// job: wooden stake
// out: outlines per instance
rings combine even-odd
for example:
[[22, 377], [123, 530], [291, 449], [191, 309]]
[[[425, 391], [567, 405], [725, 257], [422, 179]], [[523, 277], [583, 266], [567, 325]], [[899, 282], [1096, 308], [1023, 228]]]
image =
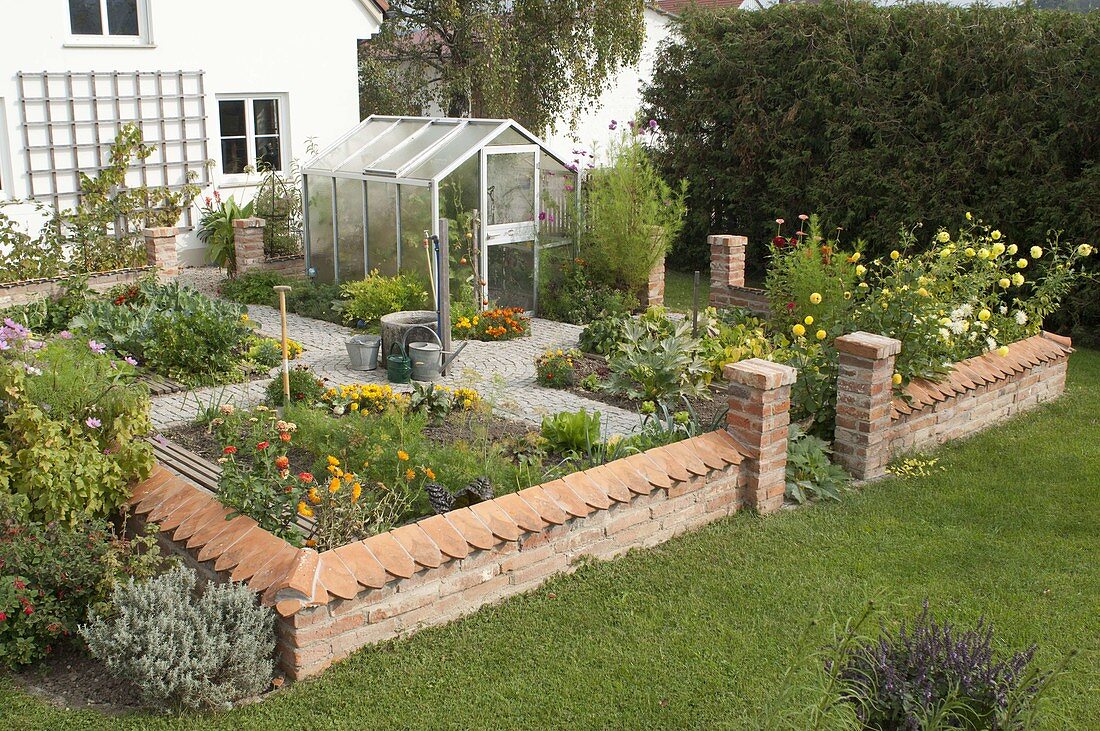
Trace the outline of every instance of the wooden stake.
[[278, 285], [273, 288], [278, 294], [281, 323], [281, 338], [283, 362], [282, 375], [284, 396], [283, 409], [290, 403], [289, 358], [287, 327], [286, 294], [292, 290], [291, 286], [283, 285]]

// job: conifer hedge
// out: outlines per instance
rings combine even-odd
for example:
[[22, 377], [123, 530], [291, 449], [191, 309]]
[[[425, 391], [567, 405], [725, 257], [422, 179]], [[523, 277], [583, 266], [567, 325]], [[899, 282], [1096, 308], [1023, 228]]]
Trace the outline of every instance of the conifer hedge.
[[745, 233], [755, 247], [749, 261], [759, 268], [763, 242], [775, 235], [774, 219], [815, 211], [843, 230], [845, 239], [864, 238], [873, 253], [893, 248], [899, 228], [924, 224], [920, 240], [929, 241], [937, 225], [956, 226], [970, 210], [1020, 244], [1042, 243], [1052, 228], [1074, 241], [1100, 243], [1100, 13], [1081, 14], [1018, 8], [962, 7], [926, 4], [881, 8], [854, 1], [819, 5], [783, 4], [764, 11], [687, 11], [678, 22], [679, 36], [662, 50], [645, 96], [649, 113], [660, 122], [664, 138], [657, 155], [667, 176], [689, 180], [689, 220], [672, 255], [674, 265], [706, 266], [708, 232]]

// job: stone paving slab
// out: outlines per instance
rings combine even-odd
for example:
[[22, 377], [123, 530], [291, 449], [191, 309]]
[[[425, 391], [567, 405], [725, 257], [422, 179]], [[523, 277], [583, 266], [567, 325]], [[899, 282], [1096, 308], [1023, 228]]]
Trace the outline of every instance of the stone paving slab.
[[[640, 420], [637, 414], [565, 391], [540, 387], [535, 382], [534, 360], [548, 349], [576, 348], [582, 327], [535, 318], [529, 336], [508, 341], [494, 342], [469, 341], [440, 383], [453, 387], [464, 386], [475, 388], [492, 403], [498, 412], [538, 425], [544, 415], [583, 409], [601, 412], [604, 436], [628, 434], [638, 428]], [[348, 385], [356, 383], [386, 383], [386, 371], [380, 367], [373, 371], [352, 371], [344, 344], [353, 331], [335, 324], [288, 313], [288, 336], [302, 344], [304, 352], [294, 363], [305, 363], [332, 385]], [[229, 401], [242, 408], [261, 402], [268, 380], [209, 388], [153, 399], [152, 421], [158, 429], [192, 420], [205, 407]], [[183, 270], [178, 280], [212, 296], [217, 296], [217, 284], [225, 276], [214, 267]], [[274, 307], [249, 305], [248, 312], [263, 334], [278, 338], [280, 332], [279, 313]], [[411, 386], [395, 386], [395, 390], [408, 390]]]

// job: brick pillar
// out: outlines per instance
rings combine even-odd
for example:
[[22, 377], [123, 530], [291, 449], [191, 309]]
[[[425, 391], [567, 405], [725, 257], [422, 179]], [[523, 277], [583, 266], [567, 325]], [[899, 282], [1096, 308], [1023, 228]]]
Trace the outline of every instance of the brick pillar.
[[265, 260], [264, 249], [264, 234], [265, 220], [257, 217], [238, 219], [233, 222], [234, 230], [235, 273], [240, 274], [262, 267]]
[[889, 458], [887, 439], [891, 425], [891, 404], [893, 397], [892, 377], [895, 369], [895, 361], [903, 344], [898, 340], [865, 332], [856, 332], [836, 339], [835, 344], [839, 352], [839, 364], [836, 423], [833, 448], [836, 459], [857, 479], [867, 480], [883, 477]]
[[646, 287], [641, 298], [641, 305], [644, 307], [655, 306], [662, 306], [664, 303], [665, 287], [665, 260], [663, 256], [654, 266], [650, 271]]
[[738, 444], [744, 458], [741, 466], [743, 480], [742, 499], [743, 505], [755, 507], [760, 513], [774, 512], [782, 506], [785, 492], [785, 472], [788, 438], [790, 390], [797, 377], [796, 370], [788, 366], [756, 358], [726, 365], [724, 375], [729, 382], [729, 409], [727, 430]]
[[729, 306], [731, 303], [729, 290], [733, 287], [745, 287], [745, 255], [748, 237], [727, 235], [713, 235], [708, 237], [711, 255], [711, 274], [710, 305], [717, 307]]
[[178, 229], [174, 227], [143, 228], [148, 265], [157, 268], [159, 274], [166, 276], [173, 276], [179, 273], [177, 247], [177, 239]]

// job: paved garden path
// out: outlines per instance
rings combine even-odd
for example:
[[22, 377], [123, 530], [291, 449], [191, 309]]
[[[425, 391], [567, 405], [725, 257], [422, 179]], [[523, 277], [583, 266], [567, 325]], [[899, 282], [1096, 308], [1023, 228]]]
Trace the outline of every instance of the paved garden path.
[[[604, 435], [629, 433], [638, 427], [639, 419], [636, 414], [564, 391], [544, 388], [535, 384], [534, 359], [548, 349], [576, 347], [582, 327], [535, 318], [530, 336], [503, 342], [469, 341], [441, 384], [472, 387], [494, 403], [498, 412], [538, 425], [543, 415], [583, 408], [602, 413]], [[373, 371], [352, 371], [344, 343], [352, 334], [349, 329], [327, 322], [288, 314], [288, 336], [303, 345], [304, 353], [293, 363], [304, 363], [333, 385], [386, 382], [386, 372], [381, 366]], [[161, 428], [193, 420], [202, 408], [231, 401], [239, 406], [249, 406], [261, 402], [269, 379], [244, 384], [198, 389], [191, 392], [153, 398], [152, 414], [154, 426]], [[178, 280], [214, 297], [222, 274], [215, 268], [185, 269]], [[272, 307], [250, 305], [247, 312], [265, 334], [278, 338], [280, 330], [278, 311]]]

